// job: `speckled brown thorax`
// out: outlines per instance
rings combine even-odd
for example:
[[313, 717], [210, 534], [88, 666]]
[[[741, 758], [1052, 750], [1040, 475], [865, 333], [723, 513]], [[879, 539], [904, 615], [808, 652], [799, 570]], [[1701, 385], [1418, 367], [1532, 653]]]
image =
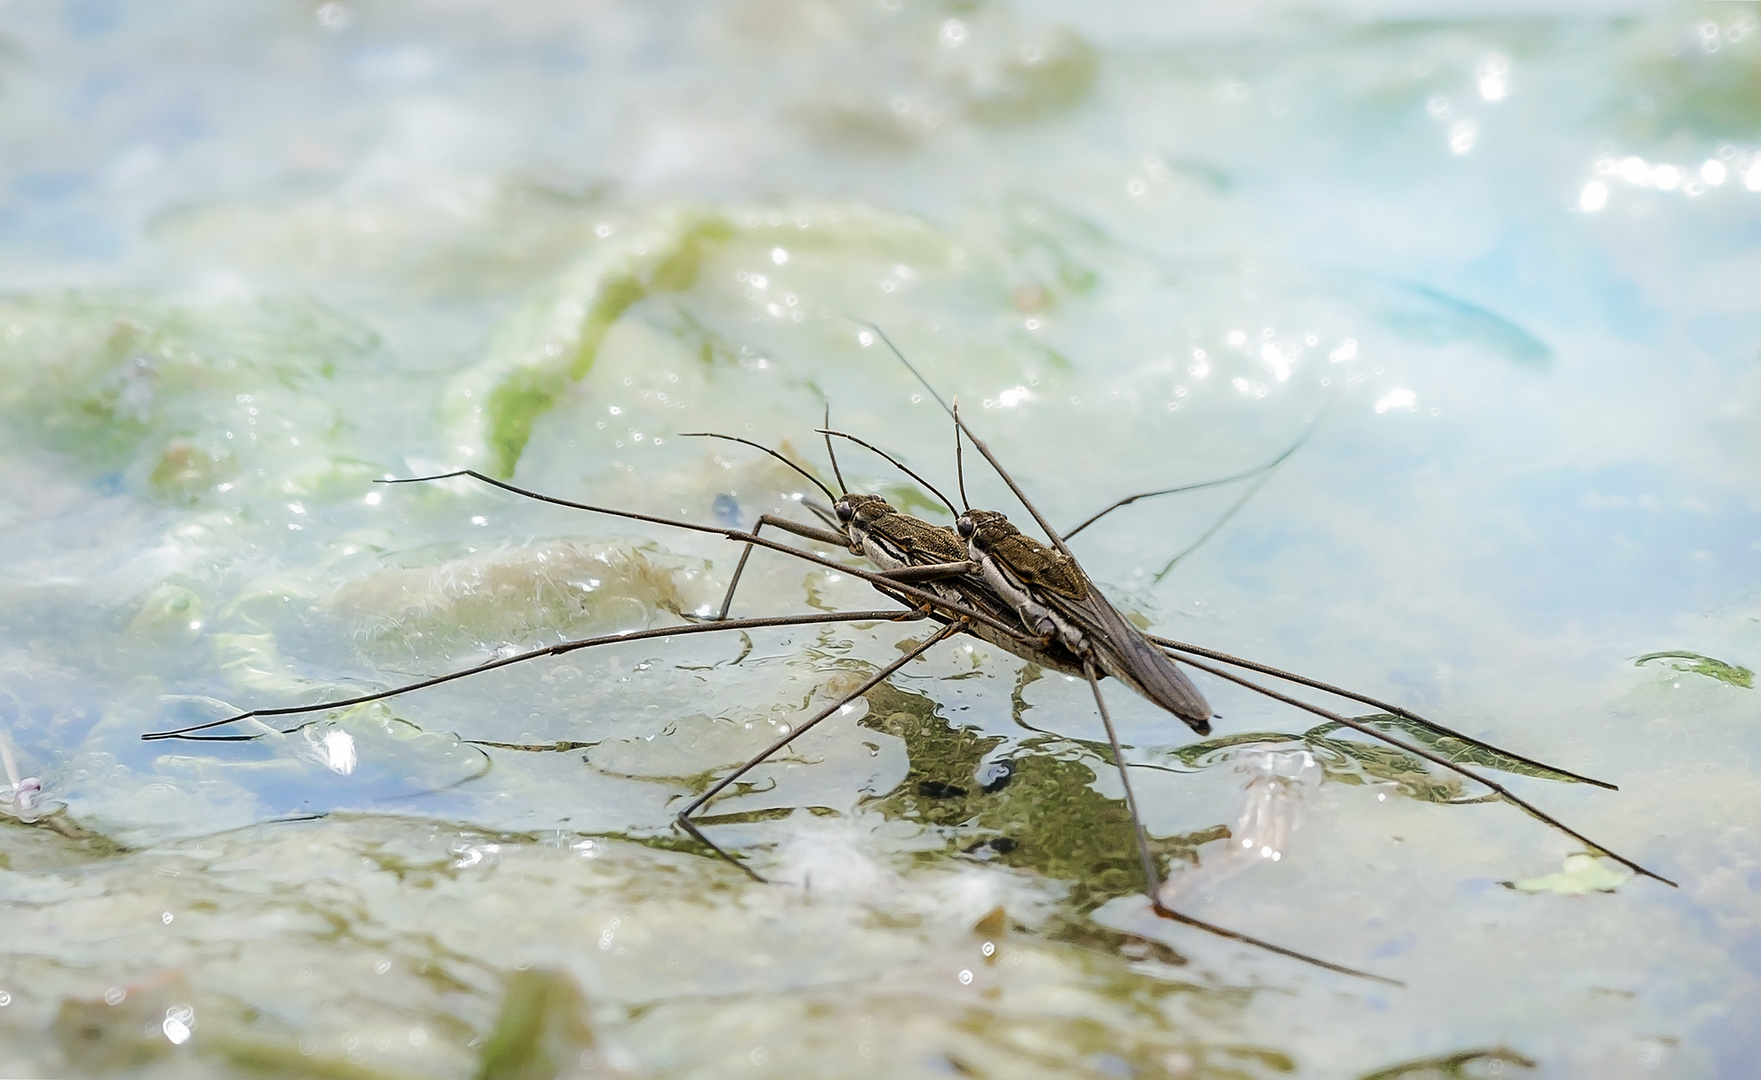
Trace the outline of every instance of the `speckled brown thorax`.
[[1073, 561], [1061, 553], [1023, 534], [1000, 513], [982, 510], [968, 510], [965, 516], [971, 519], [975, 526], [971, 540], [980, 549], [991, 553], [1025, 584], [1034, 588], [1042, 588], [1075, 601], [1088, 598], [1089, 589], [1086, 579]]

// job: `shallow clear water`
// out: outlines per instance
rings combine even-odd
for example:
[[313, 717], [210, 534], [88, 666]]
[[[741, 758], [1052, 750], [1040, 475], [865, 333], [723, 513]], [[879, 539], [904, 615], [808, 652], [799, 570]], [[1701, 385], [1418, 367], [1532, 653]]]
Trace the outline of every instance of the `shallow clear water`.
[[[156, 6], [83, 1], [7, 9], [0, 36], [0, 360], [3, 740], [18, 770], [0, 820], [0, 1038], [6, 1075], [552, 1076], [1743, 1076], [1761, 1039], [1761, 840], [1757, 840], [1761, 581], [1761, 27], [1753, 5], [1567, 7], [1450, 17], [1399, 5], [1188, 9], [930, 4]], [[887, 446], [948, 490], [954, 474], [946, 415], [848, 314], [875, 320], [965, 413], [1053, 522], [1066, 528], [1123, 494], [1237, 473], [1307, 441], [1263, 481], [1135, 504], [1083, 533], [1075, 549], [1115, 602], [1163, 632], [1390, 698], [1500, 745], [1619, 783], [1620, 792], [1509, 773], [1511, 789], [1673, 880], [1649, 882], [1445, 773], [1309, 732], [1320, 720], [1197, 674], [1220, 716], [1214, 744], [1108, 683], [1145, 819], [1189, 914], [1406, 983], [1399, 988], [1328, 973], [1156, 919], [1140, 896], [1122, 801], [1086, 687], [977, 643], [941, 645], [715, 804], [713, 835], [773, 881], [759, 886], [672, 828], [679, 801], [924, 638], [922, 627], [866, 624], [624, 642], [274, 729], [249, 742], [142, 742], [139, 735], [255, 708], [331, 699], [568, 638], [668, 625], [719, 600], [739, 551], [718, 538], [536, 504], [466, 482], [386, 488], [373, 480], [473, 465], [566, 498], [722, 526], [800, 509], [801, 478], [747, 449], [678, 436], [709, 429], [786, 447], [826, 478], [820, 417]], [[885, 606], [860, 580], [778, 556], [757, 556], [734, 604], [738, 616]], [[843, 475], [935, 517], [931, 496], [852, 448]], [[1012, 509], [1003, 487], [967, 454], [972, 501]]]

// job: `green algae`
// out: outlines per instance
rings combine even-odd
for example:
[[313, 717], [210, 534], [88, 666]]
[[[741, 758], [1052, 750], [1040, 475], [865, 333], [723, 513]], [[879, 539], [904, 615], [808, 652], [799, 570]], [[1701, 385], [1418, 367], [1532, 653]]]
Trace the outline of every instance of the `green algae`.
[[1478, 1049], [1406, 1062], [1362, 1074], [1358, 1080], [1481, 1080], [1501, 1074], [1505, 1065], [1526, 1071], [1539, 1067], [1539, 1063], [1520, 1053], [1503, 1047]]
[[[1433, 803], [1464, 802], [1463, 778], [1407, 750], [1372, 740], [1367, 736], [1335, 737], [1352, 729], [1336, 721], [1328, 721], [1300, 733], [1262, 732], [1242, 733], [1191, 743], [1165, 752], [1169, 761], [1185, 771], [1208, 767], [1238, 748], [1253, 746], [1294, 748], [1302, 745], [1314, 752], [1328, 780], [1355, 785], [1386, 782], [1406, 797]], [[1439, 732], [1418, 721], [1382, 712], [1355, 718], [1358, 722], [1396, 735], [1461, 766], [1481, 768], [1561, 783], [1580, 783], [1574, 776]]]
[[118, 858], [126, 855], [133, 849], [72, 818], [64, 808], [56, 808], [25, 821], [11, 813], [0, 813], [0, 869], [21, 872], [47, 870]]
[[1634, 665], [1639, 668], [1655, 661], [1665, 661], [1668, 668], [1680, 673], [1701, 675], [1740, 688], [1748, 689], [1753, 687], [1754, 672], [1750, 669], [1696, 653], [1683, 651], [1664, 651], [1651, 653], [1635, 658]]
[[[991, 757], [1005, 739], [946, 721], [930, 697], [883, 684], [868, 692], [869, 711], [861, 726], [901, 738], [907, 746], [911, 772], [897, 789], [868, 803], [867, 808], [891, 817], [924, 825], [943, 835], [945, 846], [937, 858], [952, 854], [1032, 871], [1068, 884], [1071, 910], [1083, 914], [1116, 897], [1144, 891], [1135, 832], [1124, 802], [1104, 795], [1095, 789], [1096, 770], [1110, 768], [1110, 761], [1060, 738], [1032, 738], [1012, 747], [1005, 760]], [[1170, 858], [1196, 863], [1198, 847], [1229, 835], [1224, 825], [1182, 835], [1150, 838], [1152, 853], [1165, 864]], [[987, 760], [1008, 769], [1008, 776], [987, 792], [976, 775]]]
[[[314, 301], [256, 301], [189, 307], [113, 295], [72, 293], [53, 297], [13, 297], [0, 300], [0, 323], [11, 327], [0, 339], [0, 371], [7, 373], [0, 394], [0, 418], [44, 446], [76, 455], [96, 469], [118, 469], [133, 463], [147, 489], [167, 501], [194, 506], [210, 502], [214, 488], [250, 465], [264, 462], [253, 427], [263, 427], [265, 446], [302, 434], [321, 445], [335, 427], [336, 411], [315, 388], [335, 378], [340, 367], [357, 367], [377, 354], [381, 342], [371, 331]], [[275, 434], [256, 419], [275, 417]]]
[[576, 1075], [596, 1046], [597, 1039], [586, 1017], [587, 1001], [577, 984], [563, 972], [540, 969], [515, 970], [508, 980], [503, 1003], [494, 1027], [484, 1042], [477, 1080], [553, 1080], [564, 1075]]
[[[627, 224], [560, 276], [548, 292], [505, 321], [489, 344], [487, 357], [451, 381], [441, 411], [458, 444], [497, 477], [513, 476], [538, 419], [561, 401], [571, 385], [587, 377], [610, 330], [634, 305], [660, 296], [684, 294], [697, 287], [708, 262], [737, 248], [756, 258], [780, 241], [805, 252], [884, 265], [935, 254], [945, 261], [950, 242], [913, 219], [856, 206], [800, 206], [784, 211], [693, 205], [659, 211]], [[674, 306], [671, 332], [705, 363], [733, 359], [743, 351], [697, 315]]]
[[1678, 7], [1677, 18], [1661, 25], [1639, 26], [1629, 42], [1627, 65], [1639, 92], [1618, 103], [1622, 126], [1633, 136], [1658, 141], [1687, 136], [1703, 139], [1746, 139], [1761, 134], [1761, 28], [1751, 5], [1699, 4]]

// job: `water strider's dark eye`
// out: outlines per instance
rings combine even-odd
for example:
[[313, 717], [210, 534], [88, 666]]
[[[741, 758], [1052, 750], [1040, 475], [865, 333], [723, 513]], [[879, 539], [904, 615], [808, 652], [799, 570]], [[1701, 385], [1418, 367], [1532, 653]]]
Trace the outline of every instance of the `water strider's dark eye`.
[[963, 515], [957, 519], [955, 527], [960, 536], [966, 539], [970, 539], [976, 530], [976, 524], [969, 515]]
[[840, 521], [846, 523], [850, 522], [853, 518], [855, 514], [855, 510], [847, 499], [841, 499], [834, 505], [834, 512]]

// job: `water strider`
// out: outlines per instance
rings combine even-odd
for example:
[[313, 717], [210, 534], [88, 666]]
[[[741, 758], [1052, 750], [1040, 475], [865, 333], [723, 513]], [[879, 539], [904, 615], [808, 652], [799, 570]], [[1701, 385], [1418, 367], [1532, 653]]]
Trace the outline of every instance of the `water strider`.
[[[1171, 670], [1177, 677], [1170, 710], [1200, 731], [1210, 712], [1196, 688], [1167, 659], [1164, 649], [1186, 656], [1187, 662], [1273, 698], [1319, 714], [1478, 781], [1597, 850], [1607, 850], [1450, 759], [1407, 744], [1369, 726], [1312, 706], [1191, 659], [1194, 653], [1375, 704], [1371, 699], [1236, 658], [1142, 635], [1109, 604], [1062, 545], [1052, 550], [1013, 529], [1002, 516], [968, 510], [951, 530], [898, 512], [877, 495], [835, 494], [814, 480], [834, 502], [823, 529], [766, 514], [749, 533], [560, 499], [524, 489], [471, 469], [411, 481], [467, 476], [538, 501], [722, 536], [744, 545], [740, 562], [717, 617], [694, 626], [662, 628], [572, 641], [487, 662], [476, 667], [337, 702], [254, 710], [211, 723], [145, 736], [149, 738], [189, 737], [233, 721], [311, 713], [370, 702], [543, 656], [554, 656], [614, 642], [718, 631], [865, 621], [934, 619], [944, 625], [852, 691], [796, 727], [691, 800], [675, 817], [682, 829], [756, 879], [760, 875], [709, 840], [693, 819], [704, 807], [753, 768], [942, 641], [964, 630], [1038, 664], [1088, 678], [1123, 778], [1126, 764], [1100, 691], [1099, 678], [1109, 673], [1140, 690]], [[860, 577], [905, 606], [901, 609], [734, 620], [725, 618], [741, 571], [754, 547], [780, 552]], [[1126, 800], [1152, 902], [1162, 915], [1222, 936], [1337, 971], [1364, 974], [1174, 912], [1157, 896], [1158, 877], [1128, 779]], [[869, 557], [881, 570], [864, 572], [758, 535], [764, 524]], [[1011, 486], [1015, 486], [980, 439], [973, 442]], [[1532, 763], [1569, 778], [1612, 786]], [[1109, 511], [1145, 496], [1115, 502]], [[1640, 873], [1650, 872], [1615, 855]], [[732, 439], [778, 456], [744, 439]]]
[[[204, 731], [248, 721], [307, 714], [365, 704], [547, 656], [552, 657], [617, 642], [726, 631], [856, 622], [911, 621], [933, 617], [944, 626], [855, 690], [802, 723], [717, 782], [678, 812], [675, 819], [688, 833], [756, 879], [764, 880], [743, 862], [733, 858], [703, 835], [692, 818], [702, 807], [746, 773], [939, 642], [958, 632], [971, 632], [1057, 668], [1069, 662], [1035, 646], [1034, 637], [1023, 630], [1007, 604], [976, 589], [935, 591], [919, 583], [968, 574], [974, 567], [962, 558], [950, 566], [920, 559], [923, 553], [961, 548], [957, 541], [933, 543], [933, 530], [919, 536], [919, 549], [879, 572], [864, 571], [758, 535], [766, 523], [807, 538], [841, 546], [861, 555], [864, 536], [880, 551], [883, 533], [891, 542], [906, 543], [903, 514], [883, 522], [883, 500], [858, 496], [854, 504], [840, 498], [838, 512], [854, 522], [859, 505], [866, 525], [847, 535], [764, 514], [752, 532], [711, 526], [567, 500], [525, 489], [469, 468], [432, 476], [381, 481], [412, 484], [466, 476], [521, 496], [560, 506], [716, 535], [746, 546], [719, 617], [693, 625], [652, 629], [574, 640], [491, 660], [475, 666], [380, 691], [329, 702], [255, 709], [196, 725], [144, 734], [143, 739], [191, 738], [242, 742], [262, 734], [202, 735]], [[740, 571], [754, 547], [775, 551], [866, 580], [903, 606], [898, 609], [732, 619], [724, 618]], [[968, 596], [980, 606], [967, 606]]]
[[[1613, 790], [1614, 785], [1547, 766], [1445, 728], [1412, 713], [1324, 683], [1227, 654], [1145, 634], [1127, 621], [1096, 587], [1065, 543], [987, 446], [877, 325], [862, 323], [880, 339], [954, 419], [961, 494], [965, 502], [961, 438], [969, 439], [1051, 540], [1051, 548], [1022, 533], [1001, 512], [967, 509], [955, 523], [986, 582], [1013, 604], [1025, 625], [1046, 639], [1057, 639], [1079, 658], [1110, 744], [1134, 826], [1148, 894], [1157, 913], [1186, 923], [1192, 920], [1166, 907], [1161, 897], [1161, 881], [1137, 807], [1126, 761], [1100, 687], [1099, 673], [1111, 674], [1203, 735], [1209, 731], [1210, 708], [1196, 688], [1171, 662], [1175, 655], [1194, 667], [1282, 703], [1307, 711], [1473, 780], [1543, 822], [1640, 874], [1674, 887], [1676, 883], [1574, 830], [1502, 785], [1434, 751], [1393, 736], [1364, 721], [1342, 715], [1253, 682], [1195, 657], [1203, 657], [1382, 707], [1444, 735], [1554, 773]], [[1124, 497], [1078, 526], [1079, 531], [1110, 512], [1146, 496]]]
[[[821, 529], [774, 515], [762, 514], [752, 532], [756, 535], [767, 524], [806, 538], [837, 545], [866, 558], [891, 580], [921, 583], [944, 598], [957, 610], [963, 607], [985, 612], [1000, 622], [1015, 624], [1015, 632], [1001, 633], [991, 623], [975, 622], [966, 627], [967, 632], [1033, 663], [1067, 674], [1081, 674], [1080, 661], [1056, 640], [1036, 635], [1020, 624], [1011, 604], [981, 580], [978, 565], [970, 560], [966, 542], [953, 527], [936, 525], [897, 510], [879, 494], [851, 492], [846, 486], [831, 441], [833, 436], [849, 440], [878, 454], [936, 496], [955, 517], [960, 512], [933, 484], [885, 451], [859, 437], [822, 427], [833, 473], [843, 494], [834, 494], [820, 480], [778, 452], [747, 439], [710, 432], [681, 433], [686, 436], [716, 438], [743, 444], [765, 453], [813, 483], [831, 500], [829, 507], [803, 502], [831, 528]], [[748, 544], [741, 556], [715, 619], [725, 620], [752, 549]]]
[[[1098, 689], [1093, 656], [1114, 621], [1128, 625], [1108, 603], [1095, 616], [1095, 636], [1061, 633], [1044, 608], [1004, 581], [986, 564], [995, 558], [971, 543], [971, 518], [961, 514], [955, 528], [934, 525], [899, 512], [877, 494], [832, 495], [817, 479], [776, 452], [745, 439], [711, 433], [689, 433], [697, 436], [723, 438], [759, 449], [800, 473], [836, 500], [830, 514], [815, 509], [823, 519], [837, 522], [843, 532], [823, 535], [832, 542], [841, 535], [853, 553], [864, 554], [889, 573], [926, 572], [926, 583], [960, 605], [998, 613], [1014, 610], [1027, 633], [995, 634], [979, 623], [962, 628], [1029, 661], [1087, 679], [1096, 694], [1117, 760], [1124, 769], [1123, 757]], [[1127, 810], [1142, 857], [1153, 907], [1167, 917], [1203, 931], [1329, 970], [1382, 981], [1396, 981], [1333, 963], [1174, 911], [1160, 900], [1156, 887], [1159, 880], [1132, 793], [1126, 784]], [[1209, 709], [1198, 692], [1164, 655], [1137, 636], [1143, 650], [1150, 652], [1157, 672], [1171, 672], [1188, 722], [1202, 734], [1208, 733]], [[934, 493], [952, 513], [959, 513], [939, 490], [890, 454], [859, 437], [827, 428], [821, 428], [840, 488], [844, 485], [830, 441], [833, 436], [848, 439], [878, 454]], [[790, 734], [718, 783], [696, 801], [687, 812], [701, 805], [791, 740]], [[1144, 497], [1231, 482], [1253, 475], [1253, 471], [1236, 477], [1142, 494], [1118, 502], [1090, 518], [1091, 523], [1111, 510]], [[817, 530], [766, 514], [769, 523], [800, 535], [819, 538]], [[1142, 681], [1123, 663], [1108, 668], [1142, 692]], [[724, 618], [740, 576], [738, 567], [720, 610]], [[679, 823], [712, 848], [716, 848], [682, 814]], [[838, 706], [868, 691], [879, 682], [879, 677], [839, 701]], [[1263, 469], [1273, 467], [1293, 451], [1288, 451]], [[1119, 647], [1116, 632], [1105, 647]], [[741, 569], [751, 551], [742, 553]], [[882, 675], [904, 665], [902, 660]]]
[[[566, 507], [715, 534], [744, 545], [740, 569], [754, 546], [780, 552], [860, 577], [905, 606], [900, 609], [738, 619], [726, 619], [739, 569], [717, 616], [691, 626], [658, 628], [575, 640], [491, 660], [470, 668], [339, 701], [255, 709], [198, 725], [146, 734], [145, 740], [176, 738], [245, 741], [263, 734], [203, 735], [203, 731], [234, 723], [322, 712], [369, 703], [542, 657], [557, 656], [612, 643], [723, 631], [858, 622], [937, 620], [944, 625], [859, 685], [790, 730], [696, 796], [676, 814], [677, 824], [697, 841], [756, 880], [766, 879], [709, 839], [693, 818], [710, 802], [758, 765], [943, 641], [961, 632], [971, 633], [1041, 665], [1080, 675], [1080, 661], [1055, 640], [1027, 631], [1008, 602], [989, 588], [971, 560], [957, 558], [967, 546], [954, 529], [933, 525], [896, 511], [878, 495], [850, 494], [838, 495], [829, 515], [844, 527], [840, 533], [765, 514], [759, 523], [870, 555], [885, 570], [865, 572], [759, 536], [758, 532], [719, 528], [562, 499], [534, 492], [469, 469], [437, 475], [383, 482], [412, 483], [467, 476], [524, 497]], [[1390, 982], [1382, 977], [1320, 959], [1194, 918], [1171, 915], [1195, 928], [1336, 972]], [[716, 436], [764, 450], [817, 483], [808, 473], [759, 444], [729, 436]]]
[[[1082, 664], [1078, 672], [1090, 686], [1119, 771], [1149, 899], [1156, 913], [1174, 921], [1328, 969], [1364, 974], [1197, 919], [1174, 909], [1151, 853], [1127, 770], [1127, 764], [1098, 682], [1109, 673], [1181, 719], [1200, 734], [1208, 734], [1211, 711], [1198, 690], [1172, 662], [1171, 657], [1267, 697], [1320, 716], [1480, 783], [1545, 823], [1648, 876], [1674, 884], [1572, 829], [1500, 784], [1443, 755], [1395, 737], [1366, 723], [1291, 697], [1194, 658], [1201, 655], [1373, 705], [1441, 735], [1545, 773], [1610, 789], [1615, 786], [1512, 753], [1376, 699], [1262, 664], [1142, 633], [1119, 613], [1088, 577], [1066, 547], [1051, 549], [1028, 537], [997, 512], [967, 509], [957, 520], [955, 529], [990, 594], [1010, 604], [1037, 639], [1024, 650], [1018, 638], [1000, 643], [1027, 660], [1052, 651]], [[951, 406], [958, 430], [966, 433], [1037, 518], [1037, 512], [982, 441], [970, 433]], [[1081, 523], [1084, 528], [1107, 513], [1151, 495], [1188, 489], [1175, 488], [1123, 498]], [[938, 544], [936, 557], [949, 569], [954, 566], [945, 538]], [[869, 447], [899, 465], [890, 455], [849, 434], [826, 431]], [[970, 594], [974, 583], [969, 579], [957, 579]], [[880, 514], [894, 513], [882, 500]], [[1287, 458], [1288, 451], [1263, 469]]]
[[1104, 597], [1073, 558], [1044, 546], [1019, 531], [1003, 514], [993, 511], [968, 509], [957, 519], [956, 530], [964, 540], [986, 583], [1013, 605], [1027, 627], [1048, 640], [1059, 642], [1082, 660], [1084, 676], [1094, 683], [1097, 670], [1107, 673], [1186, 723], [1196, 734], [1210, 735], [1212, 710], [1196, 686]]

